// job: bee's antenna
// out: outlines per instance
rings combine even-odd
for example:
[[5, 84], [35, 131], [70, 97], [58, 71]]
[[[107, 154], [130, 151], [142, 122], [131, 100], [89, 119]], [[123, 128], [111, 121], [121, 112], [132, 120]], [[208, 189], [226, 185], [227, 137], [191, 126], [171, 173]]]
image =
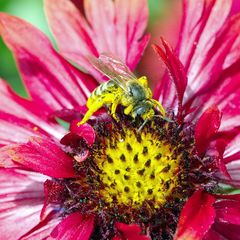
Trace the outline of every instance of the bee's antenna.
[[169, 118], [159, 115], [155, 115], [151, 118], [157, 117], [161, 118], [166, 121], [169, 122], [175, 122]]
[[145, 119], [145, 120], [142, 125], [141, 125], [137, 131], [139, 133], [143, 128], [145, 126], [149, 119]]

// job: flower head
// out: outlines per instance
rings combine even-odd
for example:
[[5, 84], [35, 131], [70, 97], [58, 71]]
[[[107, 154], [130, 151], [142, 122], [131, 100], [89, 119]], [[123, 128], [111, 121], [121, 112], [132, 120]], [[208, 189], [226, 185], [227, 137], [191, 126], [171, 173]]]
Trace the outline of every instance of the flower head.
[[[49, 22], [58, 43], [60, 54], [55, 51], [45, 36], [31, 25], [15, 17], [0, 13], [0, 33], [7, 46], [12, 50], [29, 94], [29, 99], [19, 98], [2, 80], [0, 86], [1, 99], [0, 114], [0, 162], [1, 170], [0, 192], [1, 206], [0, 237], [7, 239], [121, 239], [219, 239], [223, 237], [238, 240], [240, 223], [239, 214], [240, 194], [228, 194], [224, 184], [232, 188], [239, 188], [239, 106], [238, 102], [239, 80], [239, 42], [240, 20], [238, 14], [228, 18], [231, 8], [231, 1], [200, 0], [197, 5], [194, 0], [183, 0], [183, 19], [180, 39], [175, 52], [166, 40], [161, 37], [161, 45], [154, 45], [154, 49], [168, 70], [153, 92], [147, 86], [146, 78], [136, 79], [127, 92], [112, 79], [108, 78], [88, 61], [106, 52], [120, 59], [133, 71], [148, 43], [149, 35], [143, 36], [148, 16], [146, 0], [119, 1], [105, 0], [100, 3], [94, 0], [78, 1], [78, 7], [68, 0], [46, 0], [45, 5]], [[63, 129], [63, 121], [68, 122], [68, 129]], [[80, 66], [74, 68], [66, 59]], [[122, 69], [119, 67], [117, 77], [121, 76]]]

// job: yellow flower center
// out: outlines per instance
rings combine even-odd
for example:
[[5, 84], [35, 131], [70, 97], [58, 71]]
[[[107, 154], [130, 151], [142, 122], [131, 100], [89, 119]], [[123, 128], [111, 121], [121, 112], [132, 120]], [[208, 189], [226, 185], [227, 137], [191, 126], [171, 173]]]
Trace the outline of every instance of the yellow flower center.
[[[173, 120], [169, 121], [160, 117], [155, 117], [149, 120], [144, 127], [142, 119], [133, 119], [120, 113], [118, 122], [112, 119], [102, 118], [93, 125], [95, 136], [94, 144], [89, 146], [85, 141], [73, 139], [68, 148], [69, 155], [74, 157], [74, 168], [78, 177], [69, 179], [64, 179], [62, 185], [65, 186], [62, 206], [66, 213], [79, 212], [83, 215], [94, 215], [96, 227], [91, 239], [98, 239], [100, 235], [105, 239], [112, 239], [116, 233], [115, 223], [119, 222], [127, 224], [138, 224], [141, 228], [143, 233], [154, 239], [172, 239], [172, 234], [176, 229], [179, 215], [185, 202], [195, 189], [203, 186], [212, 191], [217, 187], [211, 175], [215, 160], [209, 156], [199, 157], [196, 153], [194, 138], [194, 133], [191, 128], [180, 125]], [[84, 161], [77, 161], [76, 156], [85, 156], [86, 152], [90, 154]]]
[[144, 202], [152, 202], [152, 206], [155, 208], [159, 208], [166, 203], [168, 196], [170, 196], [173, 190], [178, 184], [178, 178], [177, 174], [179, 170], [179, 164], [181, 155], [175, 153], [176, 147], [172, 146], [165, 139], [160, 139], [158, 134], [153, 131], [148, 131], [147, 127], [146, 127], [138, 133], [136, 130], [127, 127], [122, 133], [118, 132], [104, 138], [104, 147], [93, 156], [93, 160], [99, 169], [99, 178], [103, 185], [103, 186], [100, 190], [100, 194], [107, 204], [129, 205], [133, 208], [138, 208], [142, 206]]

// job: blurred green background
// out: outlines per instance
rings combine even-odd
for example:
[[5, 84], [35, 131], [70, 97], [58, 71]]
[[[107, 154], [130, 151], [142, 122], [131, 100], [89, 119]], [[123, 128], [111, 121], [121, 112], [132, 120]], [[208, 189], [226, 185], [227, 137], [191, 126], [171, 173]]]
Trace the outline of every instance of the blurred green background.
[[[13, 15], [20, 17], [26, 20], [39, 28], [53, 40], [53, 39], [48, 28], [46, 19], [44, 15], [43, 6], [43, 0], [0, 0], [0, 12], [6, 12]], [[24, 88], [21, 82], [20, 77], [16, 68], [16, 65], [12, 56], [10, 52], [4, 44], [0, 37], [0, 77], [8, 81], [14, 89], [17, 92], [23, 96], [26, 96]], [[157, 18], [164, 16], [164, 11], [171, 1], [172, 0], [149, 0], [150, 18], [149, 22], [150, 26]]]

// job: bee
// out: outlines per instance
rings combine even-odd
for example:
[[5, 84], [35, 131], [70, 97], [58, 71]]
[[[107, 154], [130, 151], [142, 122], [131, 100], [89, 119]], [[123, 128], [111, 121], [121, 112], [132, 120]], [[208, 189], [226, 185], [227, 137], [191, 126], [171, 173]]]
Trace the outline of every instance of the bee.
[[110, 112], [114, 119], [118, 120], [116, 114], [116, 109], [119, 104], [123, 106], [125, 115], [130, 115], [134, 119], [139, 115], [143, 120], [147, 120], [155, 116], [154, 108], [158, 108], [163, 117], [166, 115], [165, 111], [162, 105], [157, 101], [152, 98], [152, 92], [148, 85], [147, 78], [144, 76], [137, 78], [124, 63], [117, 59], [111, 56], [106, 54], [102, 54], [99, 58], [91, 58], [90, 61], [95, 68], [101, 72], [110, 79], [97, 87], [91, 94], [87, 101], [88, 110], [83, 118], [79, 123], [79, 125], [86, 123], [93, 114], [99, 109], [104, 106], [107, 106]]

